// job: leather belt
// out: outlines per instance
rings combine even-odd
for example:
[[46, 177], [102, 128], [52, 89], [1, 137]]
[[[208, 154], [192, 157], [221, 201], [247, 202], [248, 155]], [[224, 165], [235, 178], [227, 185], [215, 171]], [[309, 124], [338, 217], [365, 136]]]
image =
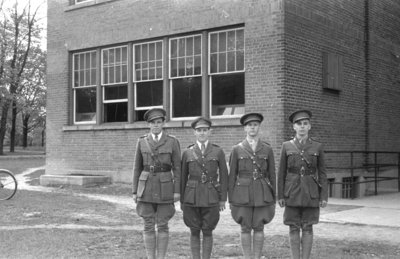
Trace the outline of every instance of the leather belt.
[[241, 173], [240, 172], [239, 177], [248, 178], [253, 178], [255, 180], [263, 178], [266, 178], [266, 175], [263, 173], [256, 171], [251, 172], [253, 173]]
[[[207, 175], [203, 174], [200, 176], [195, 175], [191, 175], [189, 176], [189, 180], [201, 181], [199, 182], [203, 183], [209, 182], [213, 183], [214, 181], [213, 177], [208, 177]], [[215, 180], [216, 182], [216, 179]]]
[[147, 171], [152, 172], [150, 173], [166, 172], [171, 171], [172, 167], [170, 166], [144, 166], [144, 170]]

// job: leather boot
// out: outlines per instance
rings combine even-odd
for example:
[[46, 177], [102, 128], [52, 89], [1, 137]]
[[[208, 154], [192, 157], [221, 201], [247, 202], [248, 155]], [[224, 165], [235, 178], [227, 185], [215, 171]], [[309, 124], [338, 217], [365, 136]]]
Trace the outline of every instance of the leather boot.
[[146, 232], [143, 234], [146, 253], [148, 259], [156, 259], [156, 237], [155, 232]]
[[157, 258], [160, 259], [164, 259], [166, 255], [168, 246], [169, 237], [169, 233], [167, 232], [158, 232], [157, 239]]
[[191, 235], [190, 238], [190, 245], [192, 256], [193, 259], [200, 259], [200, 236], [196, 235]]
[[262, 252], [264, 241], [264, 232], [262, 231], [254, 231], [253, 236], [253, 242], [254, 258], [257, 259], [261, 258], [262, 254]]
[[301, 245], [302, 247], [302, 259], [309, 259], [311, 254], [312, 247], [313, 241], [313, 233], [311, 232], [306, 231], [302, 231]]
[[244, 258], [247, 259], [251, 259], [252, 255], [251, 242], [252, 242], [251, 237], [251, 233], [247, 233], [241, 232], [241, 244]]
[[213, 244], [213, 236], [207, 236], [203, 235], [202, 252], [202, 258], [205, 259], [209, 259], [211, 256]]
[[294, 231], [290, 231], [289, 234], [289, 238], [291, 251], [292, 257], [294, 259], [300, 259], [300, 231], [298, 230]]

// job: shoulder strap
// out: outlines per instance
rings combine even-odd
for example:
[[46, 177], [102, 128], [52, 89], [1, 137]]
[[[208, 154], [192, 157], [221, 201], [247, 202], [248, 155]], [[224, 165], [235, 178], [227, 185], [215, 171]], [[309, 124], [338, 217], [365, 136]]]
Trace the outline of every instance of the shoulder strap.
[[206, 169], [203, 165], [203, 164], [200, 160], [200, 159], [197, 155], [194, 149], [194, 147], [190, 148], [194, 157], [196, 161], [199, 165], [203, 173], [207, 175], [208, 173]]
[[147, 138], [148, 137], [144, 138], [144, 140], [146, 144], [146, 145], [150, 151], [151, 152], [151, 156], [154, 163], [157, 164], [155, 163], [161, 164], [161, 163], [158, 158], [158, 153], [156, 153], [149, 143]]

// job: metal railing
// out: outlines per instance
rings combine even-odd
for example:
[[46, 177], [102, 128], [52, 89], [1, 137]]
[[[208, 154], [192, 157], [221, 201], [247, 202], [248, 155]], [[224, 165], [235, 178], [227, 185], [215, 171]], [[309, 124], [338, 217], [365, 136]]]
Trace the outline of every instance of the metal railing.
[[[374, 182], [374, 194], [378, 195], [378, 182], [382, 181], [397, 180], [398, 186], [398, 190], [400, 193], [400, 152], [382, 151], [351, 151], [329, 150], [325, 151], [327, 158], [327, 167], [328, 171], [333, 170], [350, 171], [351, 198], [354, 199], [356, 194], [355, 190], [356, 184], [358, 184]], [[397, 167], [397, 177], [385, 176], [380, 175], [380, 170], [386, 167]], [[371, 172], [372, 169], [374, 173], [373, 176], [365, 175], [361, 175], [367, 180], [354, 182], [356, 170], [360, 170], [363, 172]], [[344, 181], [338, 182], [329, 182], [330, 185], [335, 184], [341, 184], [343, 187]], [[334, 154], [334, 157], [330, 157], [330, 154]]]

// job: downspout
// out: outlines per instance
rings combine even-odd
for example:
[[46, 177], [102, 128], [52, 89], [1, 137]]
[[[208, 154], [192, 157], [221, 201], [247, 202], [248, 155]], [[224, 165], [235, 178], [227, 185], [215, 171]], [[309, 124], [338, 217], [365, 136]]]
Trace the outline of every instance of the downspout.
[[365, 0], [364, 3], [364, 48], [365, 70], [365, 104], [364, 110], [365, 124], [364, 128], [365, 140], [365, 151], [369, 151], [370, 143], [369, 137], [370, 133], [369, 125], [370, 113], [370, 47], [370, 36], [369, 29], [370, 31], [369, 20], [370, 16], [369, 11], [369, 0]]

